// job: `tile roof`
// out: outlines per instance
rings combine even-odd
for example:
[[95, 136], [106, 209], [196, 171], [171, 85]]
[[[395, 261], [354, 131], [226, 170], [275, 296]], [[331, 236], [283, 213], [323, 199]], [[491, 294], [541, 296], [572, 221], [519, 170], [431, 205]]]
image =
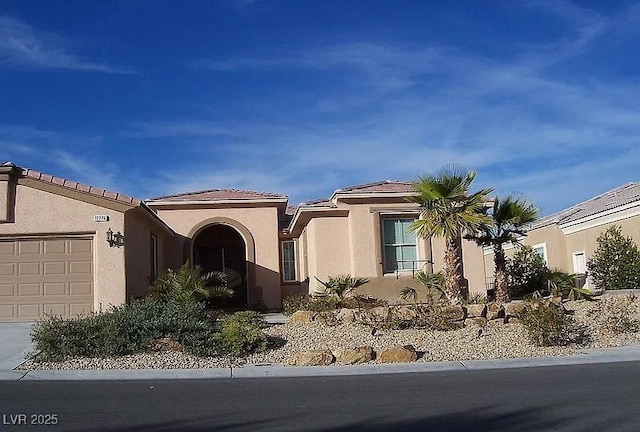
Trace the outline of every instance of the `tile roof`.
[[337, 190], [336, 193], [378, 193], [382, 192], [397, 193], [410, 193], [415, 192], [412, 182], [386, 180], [376, 182], [358, 185], [342, 188]]
[[566, 224], [587, 217], [635, 202], [640, 202], [640, 183], [635, 182], [631, 182], [561, 211], [542, 218], [532, 224], [531, 229], [539, 228], [553, 224]]
[[27, 168], [20, 167], [10, 162], [3, 162], [2, 166], [16, 167], [19, 170], [23, 178], [29, 178], [63, 187], [64, 188], [88, 194], [102, 198], [135, 206], [140, 205], [141, 201], [133, 197], [127, 195], [80, 183], [60, 177], [47, 174]]
[[207, 190], [184, 193], [164, 196], [149, 199], [148, 202], [152, 203], [155, 201], [170, 201], [174, 202], [195, 201], [239, 200], [249, 200], [272, 199], [287, 199], [286, 195], [271, 193], [251, 191], [235, 189], [210, 189], [212, 190]]

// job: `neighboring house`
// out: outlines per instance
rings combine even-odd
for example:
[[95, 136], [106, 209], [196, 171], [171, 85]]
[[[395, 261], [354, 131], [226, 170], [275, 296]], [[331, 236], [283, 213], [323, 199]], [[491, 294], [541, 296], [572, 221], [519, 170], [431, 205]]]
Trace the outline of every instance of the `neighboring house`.
[[[592, 257], [597, 245], [597, 237], [613, 225], [620, 225], [624, 235], [630, 236], [640, 245], [640, 183], [628, 183], [617, 188], [564, 210], [542, 218], [533, 223], [522, 243], [530, 246], [542, 256], [549, 268], [560, 269], [569, 273], [587, 274], [586, 262]], [[491, 249], [484, 249], [485, 273], [488, 281], [493, 280], [493, 255]], [[586, 288], [594, 289], [592, 282], [587, 277]]]
[[[175, 268], [188, 261], [207, 270], [224, 270], [236, 295], [230, 306], [239, 307], [262, 303], [271, 309], [280, 309], [283, 298], [292, 292], [309, 293], [320, 289], [317, 280], [344, 273], [371, 279], [359, 291], [396, 301], [401, 288], [415, 284], [412, 276], [418, 271], [432, 272], [443, 268], [444, 244], [443, 239], [419, 239], [406, 229], [419, 215], [419, 207], [406, 199], [415, 194], [410, 182], [385, 181], [336, 190], [330, 198], [290, 207], [286, 195], [228, 189], [217, 189], [166, 196], [145, 201], [5, 163], [0, 165], [0, 321], [30, 321], [47, 314], [69, 317], [105, 309], [146, 293], [150, 280], [167, 268]], [[465, 272], [471, 292], [484, 292], [483, 253], [474, 243], [463, 241]]]

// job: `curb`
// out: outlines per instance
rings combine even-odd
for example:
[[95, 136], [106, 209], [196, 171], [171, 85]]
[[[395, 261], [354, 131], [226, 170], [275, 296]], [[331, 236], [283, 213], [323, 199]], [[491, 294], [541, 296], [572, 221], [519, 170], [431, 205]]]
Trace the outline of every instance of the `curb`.
[[209, 379], [262, 378], [281, 378], [331, 376], [353, 376], [386, 374], [455, 372], [496, 369], [561, 366], [572, 365], [611, 363], [640, 361], [640, 344], [624, 347], [586, 350], [580, 354], [568, 356], [519, 358], [509, 359], [454, 361], [421, 363], [346, 365], [296, 367], [279, 364], [255, 364], [237, 368], [179, 369], [134, 369], [112, 370], [34, 370], [30, 371], [14, 370], [0, 370], [0, 381], [43, 381], [70, 380], [74, 381], [89, 380], [168, 380]]

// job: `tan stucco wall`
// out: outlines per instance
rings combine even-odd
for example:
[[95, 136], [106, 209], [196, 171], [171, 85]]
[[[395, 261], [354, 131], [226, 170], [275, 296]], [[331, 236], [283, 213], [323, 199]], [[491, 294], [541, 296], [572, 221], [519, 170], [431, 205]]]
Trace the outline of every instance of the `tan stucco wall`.
[[228, 220], [239, 224], [246, 228], [253, 238], [244, 241], [253, 241], [255, 245], [255, 257], [247, 257], [247, 261], [255, 263], [255, 268], [249, 270], [255, 272], [255, 286], [249, 286], [249, 304], [261, 299], [270, 308], [279, 308], [281, 304], [281, 292], [279, 258], [278, 217], [277, 207], [225, 208], [206, 208], [194, 206], [179, 206], [169, 207], [155, 206], [161, 219], [167, 223], [175, 232], [184, 237], [187, 243], [186, 250], [187, 254], [183, 256], [183, 260], [190, 259], [190, 248], [188, 244], [190, 237], [198, 227], [206, 225], [208, 220], [215, 224], [216, 218], [223, 218]]
[[[309, 276], [309, 288], [310, 292], [318, 291], [320, 284], [315, 280], [315, 276], [322, 280], [326, 280], [328, 276], [336, 276], [340, 274], [351, 274], [350, 250], [347, 218], [341, 217], [330, 217], [326, 218], [313, 218], [307, 226], [307, 257]], [[353, 276], [363, 276], [358, 274]]]
[[8, 180], [4, 180], [0, 179], [0, 223], [5, 222], [9, 220], [8, 215], [9, 217], [9, 194], [10, 186]]
[[[62, 236], [75, 235], [87, 235], [93, 237], [94, 259], [94, 310], [106, 309], [111, 305], [119, 305], [125, 301], [125, 273], [124, 248], [110, 247], [106, 241], [106, 231], [110, 228], [115, 232], [119, 231], [124, 232], [124, 215], [120, 212], [19, 184], [16, 188], [15, 209], [15, 222], [0, 224], [0, 237], [9, 236], [13, 237], [26, 236], [58, 235]], [[108, 215], [110, 221], [99, 223], [92, 221], [95, 214]]]
[[151, 275], [151, 234], [155, 235], [157, 240], [158, 260], [158, 274], [162, 273], [167, 267], [167, 256], [170, 246], [175, 240], [172, 235], [162, 228], [158, 222], [153, 221], [144, 209], [139, 206], [126, 212], [124, 221], [125, 227], [124, 231], [126, 254], [126, 298], [141, 297], [148, 293], [148, 288]]

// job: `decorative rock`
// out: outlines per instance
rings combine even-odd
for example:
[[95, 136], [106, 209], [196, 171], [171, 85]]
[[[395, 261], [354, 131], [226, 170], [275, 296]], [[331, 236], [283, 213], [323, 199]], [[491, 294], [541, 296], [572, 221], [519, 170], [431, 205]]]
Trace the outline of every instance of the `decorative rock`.
[[184, 350], [183, 346], [176, 339], [167, 337], [163, 338], [155, 339], [152, 344], [151, 349], [153, 351], [172, 351], [183, 352]]
[[351, 309], [344, 308], [339, 310], [336, 314], [336, 319], [340, 322], [345, 324], [349, 323], [353, 323], [355, 320], [355, 314], [353, 310]]
[[487, 305], [485, 304], [470, 304], [465, 306], [466, 310], [466, 316], [469, 317], [486, 317], [487, 309]]
[[349, 365], [370, 362], [374, 357], [374, 352], [372, 346], [364, 346], [353, 349], [345, 349], [336, 351], [336, 358], [338, 362], [342, 364]]
[[486, 318], [489, 320], [499, 319], [500, 318], [504, 318], [505, 314], [504, 308], [500, 304], [493, 302], [487, 304]]
[[398, 306], [394, 308], [393, 313], [398, 317], [404, 320], [412, 320], [417, 317], [417, 313], [414, 308], [407, 306]]
[[313, 321], [318, 323], [321, 324], [329, 326], [334, 326], [338, 324], [338, 321], [334, 312], [328, 311], [324, 311], [326, 312], [321, 312], [315, 315], [313, 319]]
[[469, 326], [480, 327], [484, 327], [487, 323], [487, 319], [483, 317], [470, 317], [472, 318], [467, 318], [465, 321], [465, 325]]
[[455, 321], [463, 320], [465, 317], [465, 312], [462, 306], [450, 306], [445, 311], [447, 315], [450, 320]]
[[290, 322], [297, 323], [302, 323], [306, 324], [312, 322], [315, 315], [314, 311], [298, 310], [292, 314], [290, 318]]
[[403, 347], [399, 347], [387, 349], [379, 352], [377, 356], [381, 363], [400, 363], [413, 362], [417, 360], [417, 353], [412, 345], [406, 345]]
[[518, 317], [523, 311], [526, 307], [527, 303], [523, 301], [512, 301], [504, 304], [502, 306], [505, 312], [505, 317]]
[[312, 350], [300, 352], [296, 353], [293, 358], [292, 365], [299, 366], [325, 366], [330, 364], [333, 362], [334, 358], [333, 354], [328, 350], [324, 349], [325, 350]]

